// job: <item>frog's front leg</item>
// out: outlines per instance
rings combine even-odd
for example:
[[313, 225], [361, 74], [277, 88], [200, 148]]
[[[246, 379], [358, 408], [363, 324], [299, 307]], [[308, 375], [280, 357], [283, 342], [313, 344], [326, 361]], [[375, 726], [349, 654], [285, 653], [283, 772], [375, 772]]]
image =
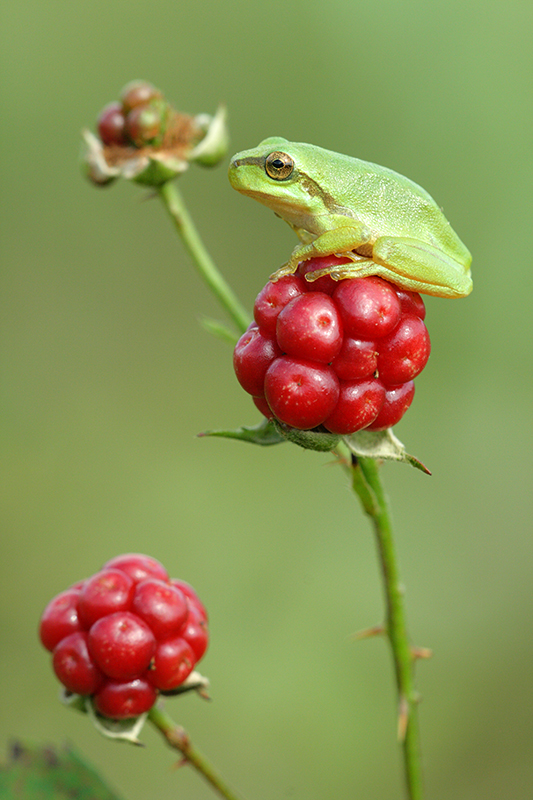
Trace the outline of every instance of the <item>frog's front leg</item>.
[[351, 252], [368, 243], [371, 238], [371, 232], [362, 224], [354, 220], [352, 224], [327, 231], [319, 235], [311, 242], [304, 244], [300, 244], [294, 249], [290, 259], [286, 264], [270, 276], [270, 280], [274, 282], [287, 275], [295, 272], [299, 263], [315, 257], [331, 255], [342, 255], [355, 260], [359, 257]]
[[404, 289], [441, 297], [464, 297], [472, 291], [472, 281], [470, 271], [471, 256], [465, 253], [464, 263], [455, 260], [442, 251], [428, 243], [418, 240], [405, 237], [379, 237], [373, 245], [372, 260], [361, 260], [353, 264], [343, 265], [336, 269], [329, 268], [306, 274], [306, 279], [313, 281], [324, 275], [329, 274], [336, 280], [377, 275]]

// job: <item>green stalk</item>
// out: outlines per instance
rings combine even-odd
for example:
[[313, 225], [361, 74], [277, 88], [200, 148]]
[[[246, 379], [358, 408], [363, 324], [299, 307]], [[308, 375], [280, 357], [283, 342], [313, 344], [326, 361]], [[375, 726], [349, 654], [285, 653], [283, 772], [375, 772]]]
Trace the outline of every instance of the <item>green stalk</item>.
[[[411, 648], [407, 632], [403, 594], [393, 536], [390, 515], [376, 461], [370, 457], [357, 459], [353, 456], [351, 468], [352, 488], [359, 497], [364, 511], [370, 516], [374, 528], [383, 579], [386, 607], [386, 624], [369, 630], [366, 635], [385, 634], [389, 640], [393, 658], [398, 695], [398, 734], [402, 747], [408, 800], [422, 800], [423, 796], [416, 695], [413, 668], [415, 657], [426, 657], [430, 652]], [[174, 183], [168, 182], [159, 188], [159, 194], [198, 271], [241, 333], [248, 328], [249, 316], [214, 264], [201, 239]], [[194, 765], [219, 793], [228, 800], [238, 799], [212, 770], [202, 757], [192, 747], [185, 731], [160, 710], [155, 708], [148, 715], [152, 722], [163, 734], [171, 746], [179, 750], [187, 761]]]
[[159, 188], [159, 195], [174, 223], [177, 230], [199, 273], [217, 298], [232, 320], [241, 334], [246, 330], [250, 321], [249, 315], [218, 270], [201, 239], [192, 219], [187, 210], [175, 182], [168, 181]]
[[398, 736], [402, 746], [404, 767], [408, 800], [422, 800], [423, 794], [416, 692], [414, 682], [414, 652], [408, 637], [404, 601], [404, 593], [401, 582], [388, 504], [379, 473], [379, 469], [375, 459], [352, 457], [352, 488], [359, 497], [364, 510], [370, 517], [374, 528], [383, 580], [386, 608], [386, 622], [383, 628], [377, 627], [371, 632], [386, 634], [391, 647], [398, 695]]
[[172, 720], [168, 714], [158, 707], [154, 706], [148, 714], [148, 719], [163, 735], [171, 747], [179, 751], [183, 756], [184, 762], [191, 764], [204, 778], [218, 794], [227, 800], [241, 800], [238, 796], [232, 791], [206, 760], [192, 745], [186, 731]]

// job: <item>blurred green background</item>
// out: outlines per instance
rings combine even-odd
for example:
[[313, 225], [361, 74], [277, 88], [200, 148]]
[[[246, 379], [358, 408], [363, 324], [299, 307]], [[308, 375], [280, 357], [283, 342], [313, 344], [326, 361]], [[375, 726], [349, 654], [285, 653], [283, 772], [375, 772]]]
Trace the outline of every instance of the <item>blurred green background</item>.
[[[384, 476], [393, 504], [412, 638], [436, 654], [418, 669], [427, 800], [529, 800], [533, 791], [532, 669], [531, 368], [532, 4], [523, 0], [500, 3], [410, 0], [303, 2], [129, 2], [33, 1], [6, 4], [2, 13], [2, 364], [1, 753], [11, 738], [74, 743], [126, 798], [209, 798], [214, 795], [191, 770], [172, 771], [173, 754], [148, 730], [143, 750], [106, 742], [83, 717], [60, 707], [48, 656], [35, 638], [39, 614], [49, 598], [122, 551], [148, 552], [195, 586], [210, 609], [212, 640], [201, 670], [211, 678], [213, 703], [190, 697], [170, 701], [167, 708], [247, 800], [349, 798], [400, 800], [403, 792], [395, 734], [395, 701], [389, 653], [383, 641], [352, 642], [350, 633], [382, 620], [382, 599], [373, 539], [342, 474], [326, 457], [287, 445], [264, 450], [235, 442], [194, 438], [198, 431], [258, 422], [260, 416], [233, 377], [230, 348], [201, 329], [199, 317], [223, 315], [196, 275], [161, 206], [138, 187], [120, 184], [98, 191], [81, 178], [77, 162], [81, 128], [132, 78], [149, 78], [183, 111], [213, 113], [220, 100], [229, 107], [233, 152], [273, 135], [309, 142], [389, 166], [418, 182], [433, 195], [474, 255], [474, 294], [462, 301], [426, 300], [434, 355], [417, 382], [417, 397], [396, 433], [433, 471], [431, 479], [402, 465], [385, 465]], [[193, 166], [179, 184], [218, 265], [249, 308], [270, 273], [285, 260], [296, 241], [292, 231], [266, 210], [230, 190], [224, 165], [213, 172]]]

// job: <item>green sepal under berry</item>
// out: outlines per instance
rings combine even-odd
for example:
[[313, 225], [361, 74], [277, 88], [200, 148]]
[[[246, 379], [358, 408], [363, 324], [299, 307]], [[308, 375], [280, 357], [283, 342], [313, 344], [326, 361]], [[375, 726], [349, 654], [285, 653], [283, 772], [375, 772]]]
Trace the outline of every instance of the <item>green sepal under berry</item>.
[[210, 699], [208, 691], [209, 687], [209, 680], [196, 671], [192, 671], [189, 675], [186, 680], [174, 689], [166, 690], [161, 690], [160, 694], [164, 696], [174, 696], [192, 691], [196, 691], [198, 695], [204, 699]]
[[213, 430], [200, 433], [198, 437], [206, 437], [210, 436], [240, 440], [262, 446], [268, 446], [286, 442], [286, 437], [282, 436], [277, 430], [273, 422], [264, 418], [262, 422], [255, 426], [251, 427], [244, 426], [234, 430]]
[[[160, 156], [156, 153], [146, 157], [146, 164], [141, 171], [131, 177], [134, 182], [142, 185], [156, 187], [160, 186], [183, 172], [187, 169], [187, 162], [180, 159]], [[127, 170], [122, 176], [128, 178]]]
[[95, 728], [105, 737], [121, 741], [125, 741], [137, 746], [144, 746], [138, 737], [146, 721], [149, 712], [145, 712], [139, 716], [123, 720], [113, 720], [102, 716], [97, 713], [90, 698], [86, 698], [86, 702], [87, 712]]
[[[138, 737], [148, 717], [150, 712], [146, 712], [136, 717], [123, 720], [115, 720], [104, 717], [96, 711], [91, 697], [79, 695], [62, 688], [60, 698], [63, 703], [73, 709], [88, 715], [97, 731], [107, 738], [128, 742], [137, 746], [144, 746]], [[182, 684], [174, 690], [162, 692], [165, 696], [172, 696], [194, 691], [203, 699], [209, 699], [209, 680], [199, 672], [193, 671]]]
[[148, 715], [148, 711], [137, 717], [124, 720], [114, 720], [106, 718], [98, 714], [95, 709], [91, 698], [68, 692], [67, 690], [62, 690], [61, 697], [62, 702], [72, 708], [88, 715], [96, 729], [105, 737], [121, 741], [125, 741], [138, 746], [142, 746], [142, 742], [138, 738]]
[[218, 108], [214, 116], [206, 114], [201, 114], [196, 116], [195, 121], [198, 126], [203, 132], [203, 136], [189, 155], [189, 160], [200, 164], [203, 166], [215, 166], [226, 156], [229, 145], [229, 136], [227, 122], [227, 113], [226, 108], [222, 103]]
[[333, 450], [339, 442], [341, 437], [338, 435], [327, 431], [311, 430], [300, 430], [289, 426], [277, 420], [272, 420], [276, 429], [286, 440], [303, 448], [320, 452], [328, 452]]
[[426, 474], [431, 475], [430, 470], [417, 458], [407, 453], [403, 444], [394, 434], [391, 428], [381, 431], [372, 431], [362, 430], [350, 435], [343, 436], [342, 439], [353, 454], [359, 457], [404, 462], [418, 469]]
[[264, 418], [262, 422], [255, 426], [251, 427], [246, 426], [233, 430], [207, 431], [198, 435], [201, 437], [214, 436], [239, 440], [262, 446], [268, 446], [288, 441], [303, 448], [320, 452], [327, 452], [333, 450], [340, 440], [339, 436], [326, 431], [310, 430], [298, 430], [276, 420], [268, 420]]

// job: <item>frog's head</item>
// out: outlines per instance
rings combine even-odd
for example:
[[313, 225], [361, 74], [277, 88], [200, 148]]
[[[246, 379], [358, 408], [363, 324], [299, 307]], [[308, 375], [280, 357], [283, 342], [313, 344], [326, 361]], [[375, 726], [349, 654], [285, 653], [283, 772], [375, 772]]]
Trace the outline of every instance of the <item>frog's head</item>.
[[317, 159], [316, 154], [319, 148], [301, 143], [293, 143], [281, 137], [271, 137], [261, 142], [256, 148], [236, 154], [231, 160], [229, 168], [229, 181], [236, 190], [257, 200], [272, 209], [275, 213], [295, 227], [313, 231], [313, 221], [321, 215], [329, 213], [329, 198], [323, 187], [328, 184], [322, 175], [323, 160]]

